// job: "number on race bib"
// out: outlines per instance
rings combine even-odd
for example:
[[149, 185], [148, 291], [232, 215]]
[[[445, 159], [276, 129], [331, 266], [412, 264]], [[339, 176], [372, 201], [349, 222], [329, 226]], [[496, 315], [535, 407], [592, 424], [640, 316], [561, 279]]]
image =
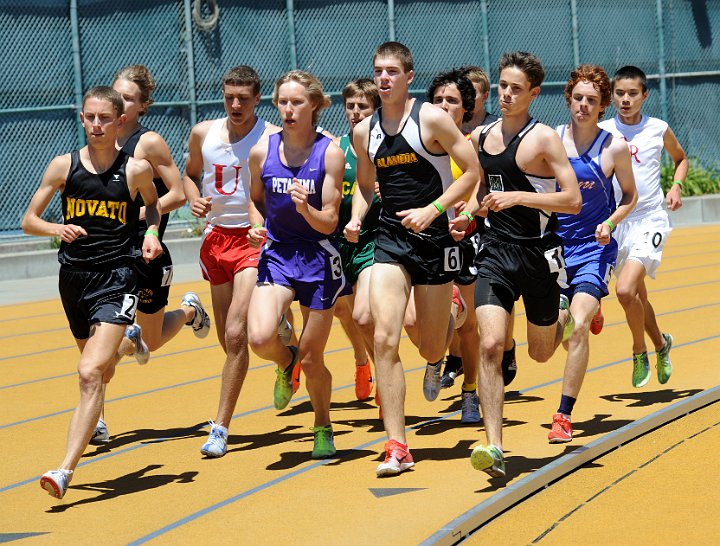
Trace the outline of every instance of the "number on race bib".
[[460, 249], [457, 245], [453, 247], [446, 247], [444, 250], [445, 255], [444, 260], [444, 271], [459, 271], [461, 267]]
[[329, 260], [330, 262], [330, 267], [333, 279], [337, 280], [341, 278], [343, 273], [342, 268], [341, 259], [339, 255], [332, 255]]
[[565, 269], [566, 265], [562, 251], [562, 247], [560, 246], [551, 249], [546, 251], [544, 254], [549, 265], [551, 273], [555, 273]]
[[611, 278], [613, 270], [613, 266], [610, 264], [606, 264], [606, 269], [605, 274], [603, 278], [603, 282], [604, 282], [606, 286], [609, 285]]
[[138, 297], [134, 295], [125, 293], [121, 310], [119, 314], [127, 318], [132, 321], [135, 317], [136, 310], [138, 303]]
[[163, 269], [163, 274], [161, 282], [161, 287], [166, 287], [171, 285], [173, 276], [173, 265], [169, 266], [165, 266]]

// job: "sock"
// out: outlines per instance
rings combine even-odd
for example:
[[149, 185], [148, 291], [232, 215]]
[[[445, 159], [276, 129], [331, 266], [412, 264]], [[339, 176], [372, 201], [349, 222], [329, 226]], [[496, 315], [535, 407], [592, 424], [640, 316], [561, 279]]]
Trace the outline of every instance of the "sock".
[[449, 353], [446, 359], [445, 370], [446, 373], [450, 371], [456, 372], [462, 369], [462, 358]]
[[462, 391], [465, 392], [475, 392], [477, 389], [477, 382], [470, 384], [463, 382], [462, 387]]
[[432, 363], [428, 362], [427, 365], [430, 366], [436, 366], [440, 365], [443, 361], [443, 359], [440, 359], [440, 360], [434, 363]]
[[564, 395], [561, 395], [561, 400], [558, 412], [568, 416], [570, 416], [574, 407], [575, 401], [576, 403], [576, 398]]

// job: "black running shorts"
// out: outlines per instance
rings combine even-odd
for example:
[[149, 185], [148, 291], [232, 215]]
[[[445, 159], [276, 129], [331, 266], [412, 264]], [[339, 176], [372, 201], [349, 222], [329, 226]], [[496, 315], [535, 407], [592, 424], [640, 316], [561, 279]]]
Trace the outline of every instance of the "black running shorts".
[[381, 225], [376, 233], [374, 263], [397, 263], [403, 267], [409, 275], [412, 285], [440, 285], [453, 281], [460, 270], [462, 265], [462, 258], [458, 244], [452, 238], [449, 233], [431, 236], [415, 233], [402, 227], [396, 228], [386, 225]]
[[490, 305], [502, 306], [509, 314], [515, 302], [522, 295], [528, 321], [539, 326], [553, 325], [558, 320], [560, 287], [558, 280], [559, 276], [564, 277], [564, 262], [561, 243], [557, 247], [555, 238], [546, 246], [523, 246], [501, 241], [485, 236], [476, 258], [478, 277], [475, 293], [475, 306]]
[[138, 293], [139, 301], [137, 310], [146, 314], [153, 314], [163, 309], [168, 303], [169, 292], [173, 274], [173, 266], [171, 256], [165, 244], [161, 242], [164, 253], [147, 263], [140, 257], [136, 263], [136, 268], [138, 272]]
[[100, 322], [129, 325], [134, 322], [138, 299], [136, 294], [137, 288], [137, 274], [133, 266], [122, 266], [106, 271], [91, 271], [64, 265], [60, 267], [59, 280], [59, 293], [73, 336], [78, 339], [88, 339], [92, 325]]

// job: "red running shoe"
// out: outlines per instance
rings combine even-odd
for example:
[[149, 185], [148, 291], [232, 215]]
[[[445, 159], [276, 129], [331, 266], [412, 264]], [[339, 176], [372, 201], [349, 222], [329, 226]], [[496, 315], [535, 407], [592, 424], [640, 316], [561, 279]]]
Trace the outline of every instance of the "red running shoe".
[[553, 417], [551, 430], [548, 434], [549, 443], [565, 443], [570, 442], [573, 438], [573, 434], [572, 425], [569, 418], [560, 413], [555, 413]]
[[393, 439], [385, 443], [385, 452], [386, 454], [385, 461], [377, 467], [376, 471], [377, 477], [392, 476], [397, 475], [415, 465], [407, 445], [402, 444]]
[[597, 312], [594, 316], [591, 322], [590, 327], [590, 332], [595, 335], [598, 335], [602, 331], [604, 323], [604, 317], [602, 313], [601, 304], [600, 304]]

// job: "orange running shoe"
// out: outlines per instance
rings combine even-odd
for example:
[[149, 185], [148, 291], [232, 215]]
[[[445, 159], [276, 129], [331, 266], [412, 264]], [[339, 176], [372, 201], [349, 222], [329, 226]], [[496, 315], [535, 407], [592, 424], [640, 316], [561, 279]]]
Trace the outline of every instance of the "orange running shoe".
[[603, 328], [604, 322], [604, 317], [602, 313], [601, 304], [600, 304], [597, 312], [594, 316], [591, 322], [590, 327], [590, 332], [595, 335], [600, 334]]
[[373, 382], [372, 369], [368, 358], [365, 363], [360, 365], [356, 364], [355, 371], [355, 392], [357, 400], [362, 401], [369, 398], [373, 388]]
[[549, 443], [565, 443], [570, 442], [573, 438], [573, 434], [572, 425], [569, 416], [566, 416], [560, 413], [555, 413], [553, 417], [551, 430], [548, 434]]
[[291, 376], [292, 384], [292, 391], [294, 395], [299, 389], [300, 385], [300, 377], [302, 369], [302, 362], [299, 362], [293, 370], [292, 377]]

